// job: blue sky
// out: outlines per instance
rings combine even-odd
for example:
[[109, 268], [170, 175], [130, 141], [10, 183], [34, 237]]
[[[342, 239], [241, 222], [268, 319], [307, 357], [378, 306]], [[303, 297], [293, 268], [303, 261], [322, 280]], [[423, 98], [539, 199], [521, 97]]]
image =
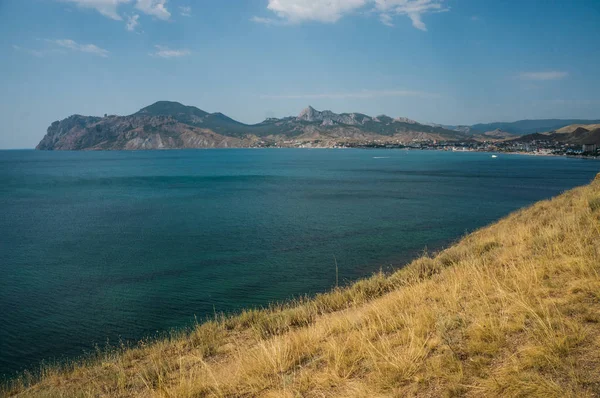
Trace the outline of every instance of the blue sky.
[[50, 123], [76, 113], [88, 115], [129, 114], [158, 100], [174, 100], [212, 112], [220, 111], [242, 122], [254, 123], [269, 117], [296, 115], [309, 104], [318, 109], [409, 117], [424, 122], [462, 124], [535, 118], [600, 118], [600, 1], [504, 0], [161, 0], [0, 0], [0, 86], [1, 148], [34, 148]]

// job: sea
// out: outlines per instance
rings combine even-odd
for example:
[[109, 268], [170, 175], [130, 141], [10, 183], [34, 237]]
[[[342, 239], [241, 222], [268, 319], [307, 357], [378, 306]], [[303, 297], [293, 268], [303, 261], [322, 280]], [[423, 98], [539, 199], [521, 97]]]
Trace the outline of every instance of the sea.
[[23, 370], [79, 357], [106, 345], [134, 342], [193, 324], [221, 313], [233, 313], [331, 289], [336, 284], [336, 263], [340, 284], [347, 284], [378, 271], [398, 269], [416, 257], [446, 247], [467, 234], [527, 205], [590, 182], [600, 170], [599, 161], [567, 158], [481, 153], [405, 150], [325, 149], [215, 149], [199, 150], [83, 152], [0, 151], [0, 374], [7, 378]]

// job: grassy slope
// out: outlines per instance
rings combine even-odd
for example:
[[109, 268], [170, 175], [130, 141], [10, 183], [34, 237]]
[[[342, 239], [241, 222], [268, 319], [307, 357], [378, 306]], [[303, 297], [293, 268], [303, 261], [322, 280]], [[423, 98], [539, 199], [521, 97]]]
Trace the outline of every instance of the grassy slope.
[[506, 396], [575, 397], [600, 396], [600, 177], [595, 182], [515, 213], [497, 223], [474, 233], [434, 257], [423, 256], [391, 276], [378, 275], [316, 298], [266, 310], [250, 310], [238, 316], [201, 324], [191, 334], [175, 336], [136, 348], [122, 350], [61, 370], [50, 367], [40, 379], [29, 386], [17, 383], [3, 393], [27, 396], [102, 396], [179, 397], [204, 396]]
[[570, 133], [574, 131], [578, 128], [581, 127], [586, 129], [590, 131], [600, 128], [600, 124], [587, 124], [589, 125], [583, 124], [571, 124], [573, 125], [566, 126], [557, 130], [556, 129], [556, 133]]

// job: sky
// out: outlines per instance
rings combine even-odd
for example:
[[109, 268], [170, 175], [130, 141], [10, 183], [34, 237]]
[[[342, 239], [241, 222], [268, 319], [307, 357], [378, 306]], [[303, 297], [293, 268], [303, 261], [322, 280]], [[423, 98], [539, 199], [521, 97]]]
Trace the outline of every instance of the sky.
[[211, 112], [221, 112], [243, 123], [257, 123], [269, 117], [296, 115], [307, 106], [339, 112], [358, 112], [374, 115], [381, 114], [443, 124], [466, 124], [539, 118], [600, 118], [600, 1], [592, 0], [175, 0], [0, 0], [0, 148], [34, 148], [52, 122], [73, 115], [130, 114], [158, 100], [178, 101]]

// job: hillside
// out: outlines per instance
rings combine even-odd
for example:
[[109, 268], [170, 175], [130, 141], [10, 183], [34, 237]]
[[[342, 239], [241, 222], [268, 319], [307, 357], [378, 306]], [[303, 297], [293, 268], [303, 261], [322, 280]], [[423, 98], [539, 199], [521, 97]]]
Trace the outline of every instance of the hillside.
[[34, 397], [83, 396], [113, 397], [292, 396], [404, 396], [591, 397], [600, 395], [600, 198], [600, 173], [590, 185], [571, 190], [553, 199], [536, 203], [468, 236], [435, 256], [425, 255], [391, 275], [378, 274], [344, 288], [337, 288], [329, 293], [264, 310], [248, 310], [234, 317], [219, 317], [186, 332], [133, 348], [122, 348], [65, 368], [45, 368], [40, 380], [24, 377], [2, 391], [7, 395]]
[[600, 124], [572, 124], [556, 130], [555, 132], [558, 133], [571, 133], [577, 129], [579, 128], [583, 128], [589, 131], [591, 131], [600, 128]]
[[96, 117], [75, 115], [52, 124], [36, 149], [45, 150], [119, 150], [230, 147], [276, 146], [295, 146], [308, 143], [326, 147], [348, 142], [385, 141], [404, 142], [430, 140], [441, 140], [452, 141], [468, 139], [465, 135], [459, 132], [423, 124], [404, 118], [394, 119], [384, 115], [373, 117], [357, 113], [347, 113], [337, 114], [330, 111], [318, 111], [311, 107], [304, 110], [296, 117], [272, 118], [254, 125], [243, 124], [221, 113], [209, 113], [191, 106], [186, 106], [176, 102], [160, 101], [128, 116], [114, 116]]
[[500, 141], [508, 140], [517, 138], [518, 137], [514, 134], [503, 131], [498, 129], [492, 131], [488, 131], [481, 134], [474, 135], [474, 139], [483, 141], [487, 140]]
[[600, 145], [600, 128], [596, 127], [598, 125], [571, 125], [556, 131], [557, 132], [539, 133], [531, 134], [522, 136], [514, 140], [515, 141], [525, 142], [536, 141], [546, 141], [557, 142], [565, 144], [579, 145], [588, 144], [595, 144]]
[[578, 124], [583, 124], [587, 125], [591, 124], [600, 123], [600, 120], [565, 119], [536, 119], [534, 120], [521, 120], [513, 122], [497, 122], [493, 123], [477, 124], [470, 126], [469, 133], [474, 134], [479, 134], [497, 129], [516, 135], [521, 135], [545, 132], [557, 130], [569, 125]]

